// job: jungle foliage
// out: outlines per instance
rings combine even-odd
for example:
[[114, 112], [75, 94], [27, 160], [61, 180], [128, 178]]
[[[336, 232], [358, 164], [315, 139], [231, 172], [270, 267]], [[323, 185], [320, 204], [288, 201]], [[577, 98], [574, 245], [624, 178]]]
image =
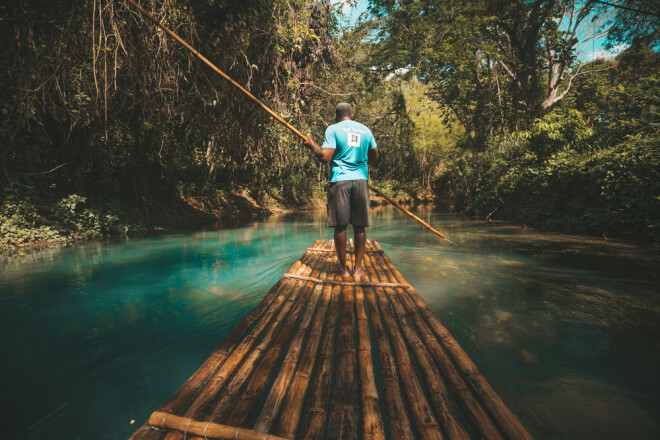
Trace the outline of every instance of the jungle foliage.
[[[181, 226], [201, 204], [193, 201], [203, 199], [223, 208], [226, 194], [243, 197], [257, 207], [276, 203], [287, 206], [303, 206], [323, 191], [328, 174], [287, 130], [273, 123], [265, 113], [121, 0], [60, 1], [31, 0], [0, 5], [0, 137], [3, 190], [0, 214], [3, 244], [114, 233], [146, 226], [160, 226], [174, 208], [182, 210], [170, 224]], [[277, 0], [143, 0], [142, 5], [291, 123], [321, 142], [325, 127], [334, 120], [334, 106], [343, 99], [356, 105], [356, 118], [374, 129], [384, 157], [374, 174], [397, 180], [412, 178], [415, 159], [411, 142], [412, 127], [398, 82], [386, 82], [363, 62], [371, 47], [361, 44], [360, 33], [343, 32], [337, 9], [329, 1]], [[75, 209], [59, 209], [72, 199], [78, 200]]]
[[[382, 156], [370, 173], [392, 194], [434, 190], [438, 196], [449, 196], [458, 209], [477, 215], [517, 219], [531, 225], [597, 233], [658, 237], [658, 120], [660, 72], [657, 5], [646, 0], [611, 0], [619, 9], [594, 1], [542, 0], [369, 0], [369, 11], [351, 28], [340, 14], [341, 2], [326, 0], [142, 0], [147, 9], [292, 124], [321, 142], [325, 127], [334, 120], [334, 105], [343, 100], [355, 105], [355, 119], [372, 128]], [[298, 208], [323, 197], [328, 171], [313, 159], [296, 138], [121, 0], [29, 0], [0, 4], [0, 174], [0, 246], [122, 233], [136, 229], [197, 224], [228, 212], [242, 214], [276, 204]], [[606, 36], [611, 46], [629, 45], [615, 60], [582, 61], [581, 55], [595, 39]]]
[[[427, 88], [425, 96], [445, 112], [445, 126], [452, 117], [461, 124], [464, 139], [456, 139], [453, 150], [447, 146], [442, 168], [437, 166], [433, 185], [437, 194], [448, 194], [457, 210], [482, 217], [517, 220], [528, 225], [563, 230], [659, 240], [660, 236], [660, 67], [657, 2], [638, 0], [608, 2], [556, 0], [551, 1], [491, 0], [469, 1], [409, 0], [372, 0], [373, 27], [383, 48], [374, 58], [374, 64], [404, 70], [420, 79]], [[583, 61], [594, 41], [608, 39], [610, 49], [622, 44], [628, 47], [615, 58]]]

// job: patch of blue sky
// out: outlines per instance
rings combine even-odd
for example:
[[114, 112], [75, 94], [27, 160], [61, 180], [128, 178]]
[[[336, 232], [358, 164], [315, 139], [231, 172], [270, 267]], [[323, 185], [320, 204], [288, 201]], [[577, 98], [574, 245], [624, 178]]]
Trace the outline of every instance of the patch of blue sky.
[[331, 0], [331, 3], [336, 7], [343, 17], [345, 26], [350, 27], [356, 24], [360, 15], [367, 11], [369, 0]]
[[[625, 44], [617, 45], [608, 49], [606, 46], [607, 40], [608, 22], [614, 12], [613, 8], [606, 6], [606, 12], [600, 11], [598, 16], [593, 12], [582, 21], [576, 30], [576, 35], [578, 42], [574, 49], [574, 53], [577, 59], [582, 63], [589, 62], [599, 58], [610, 59], [614, 58], [629, 46]], [[568, 15], [562, 20], [559, 28], [563, 31], [570, 32], [571, 21]], [[578, 9], [584, 6], [578, 3], [575, 7]]]
[[[596, 29], [600, 23], [593, 23], [588, 17], [583, 23], [578, 33], [578, 38], [582, 41], [587, 39], [576, 48], [576, 56], [582, 62], [588, 62], [599, 58], [612, 59], [628, 47], [625, 45], [618, 45], [609, 49], [606, 46], [606, 35], [602, 33], [602, 29]], [[345, 26], [349, 28], [356, 25], [360, 16], [367, 11], [369, 2], [368, 0], [331, 0], [332, 3], [343, 17]], [[568, 21], [561, 25], [563, 30], [568, 29]], [[595, 38], [591, 38], [594, 34], [599, 34]]]

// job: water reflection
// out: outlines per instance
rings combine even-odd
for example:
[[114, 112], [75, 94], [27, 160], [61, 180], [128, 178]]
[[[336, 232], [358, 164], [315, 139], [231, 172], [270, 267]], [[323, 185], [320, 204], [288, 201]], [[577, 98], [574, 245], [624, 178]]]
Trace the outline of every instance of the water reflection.
[[[184, 382], [233, 326], [244, 316], [315, 239], [331, 237], [323, 212], [282, 216], [231, 229], [84, 244], [0, 258], [0, 339], [9, 362], [2, 363], [2, 406], [10, 438], [124, 438], [142, 421]], [[543, 233], [505, 224], [464, 221], [452, 215], [423, 210], [416, 213], [448, 235], [452, 242], [444, 241], [392, 209], [375, 208], [369, 237], [377, 239], [406, 277], [424, 297], [531, 432], [539, 438], [657, 438], [659, 434], [660, 309], [657, 302], [659, 249], [597, 238]]]

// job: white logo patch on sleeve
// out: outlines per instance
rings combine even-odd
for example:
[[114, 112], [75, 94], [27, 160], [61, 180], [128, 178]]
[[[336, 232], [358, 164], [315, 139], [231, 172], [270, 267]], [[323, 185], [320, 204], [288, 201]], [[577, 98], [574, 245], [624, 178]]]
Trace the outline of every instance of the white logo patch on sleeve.
[[356, 133], [348, 133], [348, 146], [351, 147], [360, 147], [360, 134]]

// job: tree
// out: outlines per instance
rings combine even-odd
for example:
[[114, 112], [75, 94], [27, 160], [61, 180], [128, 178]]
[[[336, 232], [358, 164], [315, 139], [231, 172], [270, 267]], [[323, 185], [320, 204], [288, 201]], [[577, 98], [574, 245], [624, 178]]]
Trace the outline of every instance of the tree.
[[[606, 1], [588, 0], [588, 2], [597, 3], [601, 5], [609, 7], [609, 11], [614, 13], [609, 15], [608, 20], [609, 27], [608, 32], [608, 45], [611, 49], [614, 45], [625, 44], [636, 41], [651, 46], [657, 45], [660, 39], [660, 4], [654, 0], [610, 0]], [[603, 13], [607, 9], [601, 9]]]

